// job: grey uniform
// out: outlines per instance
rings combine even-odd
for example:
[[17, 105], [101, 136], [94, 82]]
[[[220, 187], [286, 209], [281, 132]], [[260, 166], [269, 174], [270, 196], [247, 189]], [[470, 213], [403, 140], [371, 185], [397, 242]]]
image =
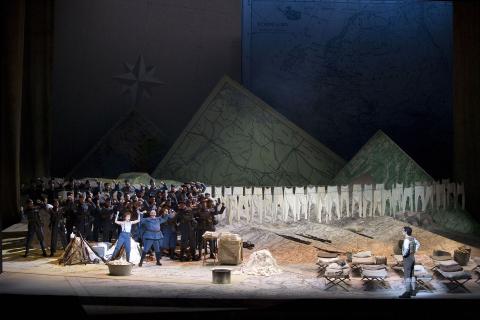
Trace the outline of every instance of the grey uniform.
[[414, 276], [414, 272], [415, 258], [414, 254], [417, 252], [420, 246], [419, 241], [414, 238], [410, 236], [404, 240], [402, 248], [403, 261], [404, 271], [404, 277], [406, 278], [410, 278]]

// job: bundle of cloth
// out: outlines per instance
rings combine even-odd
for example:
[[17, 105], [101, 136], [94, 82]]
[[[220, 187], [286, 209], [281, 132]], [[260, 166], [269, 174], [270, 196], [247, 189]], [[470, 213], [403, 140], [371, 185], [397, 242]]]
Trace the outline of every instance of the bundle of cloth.
[[341, 261], [337, 262], [331, 263], [327, 266], [325, 272], [325, 276], [333, 277], [338, 276], [348, 276], [350, 271], [350, 267], [345, 262]]
[[376, 262], [375, 257], [373, 256], [371, 251], [361, 251], [363, 252], [359, 252], [352, 255], [352, 267], [357, 268], [361, 265], [374, 265]]
[[341, 261], [338, 254], [334, 253], [323, 252], [319, 252], [317, 256], [318, 257], [317, 261], [317, 265], [321, 268], [319, 269], [324, 269], [329, 265], [334, 263], [338, 263]]

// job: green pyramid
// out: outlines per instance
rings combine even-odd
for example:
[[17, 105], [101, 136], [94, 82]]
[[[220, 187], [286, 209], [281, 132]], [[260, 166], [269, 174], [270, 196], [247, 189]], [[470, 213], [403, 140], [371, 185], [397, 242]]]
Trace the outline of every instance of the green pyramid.
[[386, 188], [390, 188], [393, 183], [403, 183], [405, 187], [415, 182], [426, 181], [433, 181], [433, 178], [423, 169], [404, 151], [389, 137], [385, 133], [380, 130], [373, 136], [368, 141], [358, 152], [340, 171], [333, 180], [331, 184], [374, 183], [384, 183]]
[[194, 116], [162, 161], [152, 173], [152, 177], [161, 177], [183, 181], [202, 181], [209, 184], [220, 185], [292, 185], [325, 184], [329, 182], [346, 162], [239, 84], [228, 77], [223, 77]]

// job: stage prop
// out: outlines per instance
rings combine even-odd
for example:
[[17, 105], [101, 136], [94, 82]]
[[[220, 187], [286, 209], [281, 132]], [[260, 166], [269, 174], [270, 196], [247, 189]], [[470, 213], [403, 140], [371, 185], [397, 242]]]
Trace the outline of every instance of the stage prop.
[[58, 260], [59, 264], [68, 265], [83, 264], [94, 263], [98, 263], [105, 260], [97, 255], [96, 255], [86, 240], [80, 235], [71, 239], [62, 257]]
[[231, 270], [227, 269], [212, 269], [212, 282], [215, 284], [230, 284], [231, 282]]
[[114, 260], [116, 261], [111, 261], [107, 263], [108, 268], [109, 270], [109, 274], [113, 276], [126, 276], [130, 275], [134, 264], [125, 261], [119, 260]]
[[218, 243], [218, 258], [219, 264], [224, 265], [238, 265], [242, 262], [243, 258], [243, 247], [242, 238], [237, 234], [233, 234], [226, 232], [221, 232]]
[[278, 265], [275, 259], [268, 250], [260, 250], [253, 253], [252, 254], [249, 259], [245, 266], [242, 268], [242, 272], [250, 275], [265, 276], [271, 276], [277, 274], [282, 273], [282, 271]]
[[[131, 243], [130, 262], [136, 264], [140, 262], [142, 250], [141, 249], [140, 244], [131, 238], [131, 240], [130, 238]], [[119, 259], [122, 261], [126, 261], [126, 255], [125, 251], [124, 246], [119, 250], [116, 256], [112, 256], [114, 252], [116, 245], [116, 241], [115, 244], [108, 249], [106, 253], [105, 258], [107, 258], [111, 260], [115, 260]]]
[[173, 145], [167, 154], [152, 173], [154, 177], [166, 177], [183, 181], [203, 181], [211, 185], [244, 186], [303, 186], [307, 184], [325, 184], [332, 180], [346, 162], [344, 160], [272, 108], [238, 83], [228, 77], [223, 77], [216, 86]]

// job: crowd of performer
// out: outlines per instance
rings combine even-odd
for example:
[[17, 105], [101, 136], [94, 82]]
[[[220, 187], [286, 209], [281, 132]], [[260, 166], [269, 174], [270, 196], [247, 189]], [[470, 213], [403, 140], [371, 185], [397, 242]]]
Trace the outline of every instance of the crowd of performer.
[[[226, 206], [219, 199], [215, 200], [206, 192], [206, 187], [203, 183], [193, 182], [185, 183], [180, 186], [170, 185], [170, 188], [163, 182], [158, 186], [153, 178], [148, 185], [141, 185], [136, 188], [127, 180], [122, 183], [103, 183], [97, 180], [79, 182], [72, 179], [68, 181], [60, 183], [52, 179], [46, 184], [40, 179], [36, 179], [23, 191], [28, 197], [22, 214], [28, 221], [28, 229], [25, 252], [25, 258], [28, 254], [34, 236], [36, 236], [41, 246], [44, 256], [48, 256], [44, 242], [44, 232], [51, 232], [50, 257], [55, 255], [59, 240], [65, 249], [71, 236], [76, 235], [81, 236], [88, 241], [117, 243], [113, 257], [117, 254], [121, 247], [125, 248], [127, 261], [130, 257], [130, 237], [142, 245], [142, 254], [139, 266], [143, 264], [145, 258], [152, 248], [159, 266], [162, 255], [167, 254], [170, 259], [185, 261], [199, 260], [203, 250], [207, 250], [202, 237], [206, 231], [214, 231], [217, 220], [216, 215], [223, 214]], [[43, 208], [48, 211], [50, 217], [49, 230], [44, 230], [39, 212]], [[212, 240], [208, 245], [210, 257], [214, 256], [215, 244]], [[177, 236], [180, 236], [180, 252], [176, 252]]]

